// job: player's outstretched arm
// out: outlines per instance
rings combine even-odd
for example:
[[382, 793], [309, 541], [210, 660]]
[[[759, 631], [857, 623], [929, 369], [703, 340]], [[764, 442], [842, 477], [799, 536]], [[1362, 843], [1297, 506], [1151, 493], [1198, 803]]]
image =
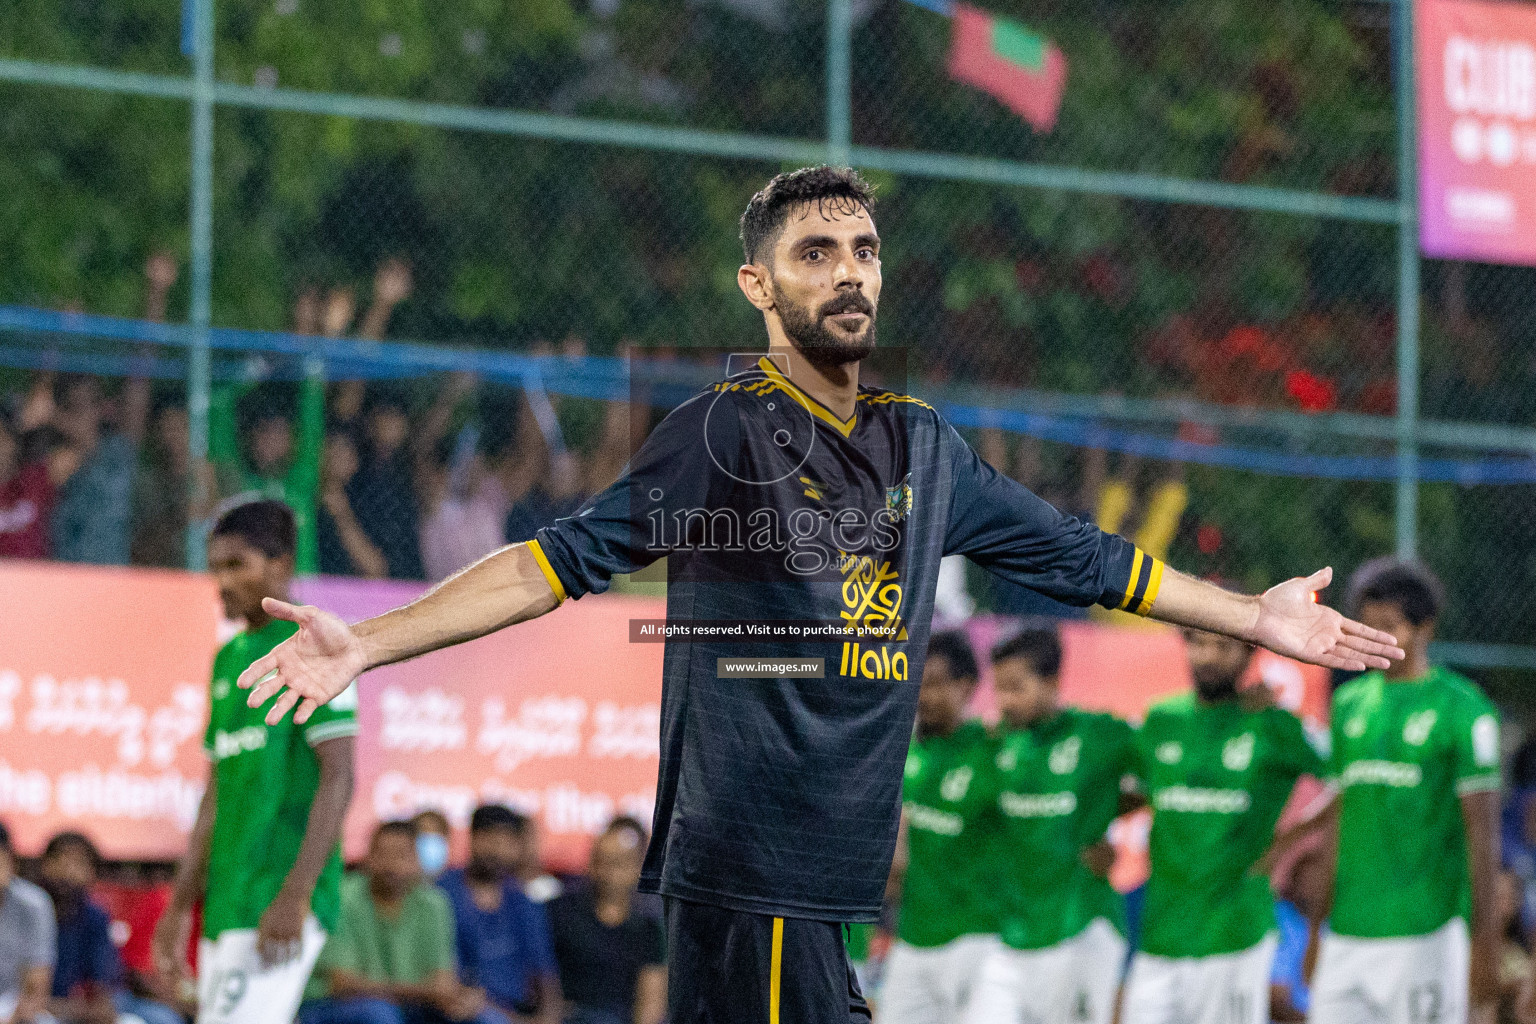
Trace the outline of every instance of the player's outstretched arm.
[[1349, 671], [1384, 668], [1406, 656], [1394, 637], [1347, 618], [1318, 602], [1316, 594], [1332, 581], [1331, 567], [1304, 578], [1291, 579], [1255, 596], [1234, 593], [1168, 568], [1150, 613], [1153, 619], [1231, 636], [1301, 661]]
[[268, 598], [263, 605], [269, 615], [297, 623], [300, 631], [242, 672], [237, 685], [252, 691], [247, 702], [253, 708], [280, 694], [265, 718], [274, 725], [298, 705], [295, 721], [302, 724], [320, 706], [338, 695], [364, 671], [474, 639], [553, 610], [560, 603], [531, 549], [525, 543], [505, 547], [456, 574], [410, 604], [349, 627], [339, 616], [310, 606], [298, 606]]

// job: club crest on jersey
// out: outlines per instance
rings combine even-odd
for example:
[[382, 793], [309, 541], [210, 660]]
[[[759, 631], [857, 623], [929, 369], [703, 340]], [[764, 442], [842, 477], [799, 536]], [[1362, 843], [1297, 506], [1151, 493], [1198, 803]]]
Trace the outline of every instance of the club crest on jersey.
[[905, 519], [912, 509], [913, 501], [913, 493], [910, 481], [911, 474], [909, 472], [898, 485], [894, 487], [886, 488], [886, 508], [891, 514], [892, 521], [899, 522]]
[[1433, 709], [1428, 709], [1409, 716], [1404, 726], [1403, 735], [1404, 742], [1414, 746], [1422, 746], [1427, 740], [1438, 718], [1437, 711]]
[[1366, 723], [1363, 717], [1355, 717], [1346, 723], [1343, 731], [1348, 738], [1355, 739], [1360, 738], [1366, 730]]
[[1223, 766], [1232, 771], [1244, 771], [1251, 765], [1254, 747], [1254, 735], [1250, 732], [1237, 737], [1229, 739], [1224, 746], [1222, 756]]
[[1018, 757], [1017, 752], [1014, 748], [1008, 747], [999, 753], [995, 762], [998, 769], [1005, 772], [1012, 772], [1017, 766]]
[[1170, 765], [1179, 763], [1182, 759], [1183, 751], [1182, 744], [1177, 741], [1168, 741], [1158, 745], [1153, 753], [1159, 762]]
[[906, 761], [904, 772], [906, 778], [911, 779], [915, 778], [921, 774], [922, 768], [922, 759], [920, 755], [914, 751], [910, 753]]
[[1049, 756], [1048, 765], [1051, 772], [1058, 775], [1064, 775], [1072, 773], [1078, 767], [1081, 744], [1081, 737], [1073, 736], [1062, 741], [1053, 748]]
[[943, 778], [940, 788], [940, 794], [943, 799], [949, 802], [957, 802], [962, 800], [965, 796], [973, 777], [973, 769], [968, 766], [960, 766], [949, 771]]

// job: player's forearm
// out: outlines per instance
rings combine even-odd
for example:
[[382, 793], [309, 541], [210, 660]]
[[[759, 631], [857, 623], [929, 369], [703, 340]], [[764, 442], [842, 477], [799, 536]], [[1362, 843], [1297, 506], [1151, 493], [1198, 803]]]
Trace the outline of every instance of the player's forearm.
[[501, 549], [451, 577], [411, 604], [358, 624], [353, 630], [364, 647], [367, 669], [393, 663], [473, 639], [551, 611], [560, 603], [527, 544], [516, 544]]
[[187, 849], [178, 866], [169, 910], [179, 913], [189, 912], [204, 890], [206, 881], [206, 872], [217, 805], [216, 772], [210, 767], [209, 777], [189, 839]]
[[1480, 939], [1486, 949], [1497, 949], [1500, 938], [1497, 907], [1496, 884], [1500, 861], [1497, 792], [1479, 792], [1460, 797], [1467, 841], [1472, 902], [1471, 933], [1475, 942]]
[[1222, 634], [1250, 642], [1257, 641], [1255, 627], [1259, 617], [1260, 605], [1258, 597], [1231, 592], [1168, 567], [1164, 571], [1161, 585], [1150, 613], [1151, 617], [1169, 623]]
[[309, 811], [305, 833], [296, 859], [285, 879], [279, 898], [286, 896], [308, 902], [317, 881], [337, 844], [354, 786], [353, 754], [354, 740], [350, 737], [339, 737], [322, 742], [316, 747], [320, 776], [316, 794]]

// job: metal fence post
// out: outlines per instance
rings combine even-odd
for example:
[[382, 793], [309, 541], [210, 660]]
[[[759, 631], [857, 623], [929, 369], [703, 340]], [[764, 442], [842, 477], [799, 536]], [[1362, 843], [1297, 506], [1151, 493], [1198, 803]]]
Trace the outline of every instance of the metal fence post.
[[[190, 290], [190, 323], [194, 337], [188, 353], [187, 392], [190, 454], [193, 468], [195, 506], [202, 506], [207, 500], [205, 476], [196, 470], [208, 459], [211, 374], [209, 336], [211, 317], [212, 204], [213, 176], [214, 19], [213, 0], [192, 0], [194, 74], [191, 99]], [[201, 531], [190, 521], [186, 536], [186, 563], [190, 570], [206, 569], [206, 553]]]
[[828, 0], [826, 100], [827, 135], [827, 160], [830, 165], [841, 167], [851, 164], [851, 95], [852, 0]]
[[1420, 270], [1419, 266], [1416, 164], [1416, 131], [1412, 0], [1396, 0], [1393, 7], [1394, 72], [1398, 129], [1398, 301], [1397, 432], [1396, 545], [1398, 557], [1409, 558], [1416, 556], [1418, 533], [1418, 448], [1419, 386]]

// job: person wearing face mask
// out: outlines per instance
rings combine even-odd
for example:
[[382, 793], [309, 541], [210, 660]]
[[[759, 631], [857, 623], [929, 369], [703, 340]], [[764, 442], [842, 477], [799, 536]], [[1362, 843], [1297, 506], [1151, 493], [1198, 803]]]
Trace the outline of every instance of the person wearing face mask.
[[502, 805], [485, 805], [475, 809], [470, 822], [469, 861], [465, 868], [445, 872], [439, 882], [452, 906], [462, 982], [484, 988], [493, 1005], [512, 1014], [520, 1014], [540, 1024], [557, 1024], [562, 1000], [548, 923], [543, 910], [526, 896], [513, 872], [523, 856], [527, 817]]
[[1294, 715], [1276, 706], [1263, 686], [1240, 692], [1237, 685], [1253, 653], [1245, 642], [1194, 629], [1185, 629], [1184, 638], [1195, 688], [1152, 706], [1138, 736], [1135, 781], [1155, 813], [1149, 844], [1151, 864], [1137, 952], [1128, 977], [1121, 1019], [1126, 1024], [1262, 1024], [1270, 1020], [1270, 975], [1277, 944], [1274, 898], [1266, 873], [1254, 869], [1272, 845], [1276, 823], [1300, 775], [1323, 776], [1323, 763]]
[[450, 855], [451, 827], [445, 815], [435, 809], [426, 809], [419, 812], [410, 820], [416, 834], [416, 847], [423, 874], [430, 881], [436, 881], [447, 867]]
[[49, 1009], [55, 1018], [68, 1024], [182, 1024], [182, 1017], [169, 1006], [133, 996], [124, 985], [125, 973], [110, 932], [111, 924], [108, 914], [90, 898], [90, 889], [96, 879], [101, 857], [91, 840], [79, 832], [62, 832], [49, 839], [40, 866], [41, 884], [53, 900], [57, 929], [57, 960], [52, 982]]

